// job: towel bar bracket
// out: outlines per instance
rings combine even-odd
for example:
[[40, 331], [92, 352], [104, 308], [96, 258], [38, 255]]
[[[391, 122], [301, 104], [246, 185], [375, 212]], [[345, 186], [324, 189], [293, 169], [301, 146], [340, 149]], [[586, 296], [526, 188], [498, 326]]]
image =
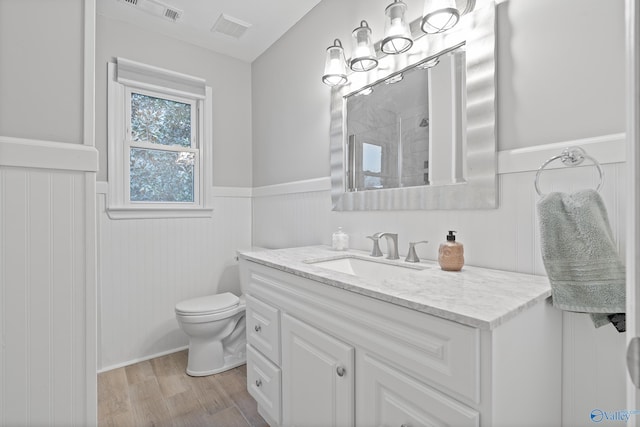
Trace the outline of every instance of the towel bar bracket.
[[559, 159], [565, 166], [574, 167], [583, 163], [585, 159], [589, 159], [597, 169], [599, 176], [599, 183], [596, 189], [598, 192], [601, 188], [604, 181], [604, 172], [600, 163], [594, 158], [586, 153], [585, 150], [580, 147], [568, 147], [563, 150], [561, 154], [551, 157], [540, 166], [536, 174], [534, 183], [535, 189], [539, 196], [542, 197], [546, 194], [541, 192], [539, 185], [539, 177], [544, 168], [552, 162]]
[[566, 166], [572, 167], [580, 165], [584, 161], [586, 154], [585, 150], [580, 147], [572, 147], [564, 149], [561, 155], [561, 162]]

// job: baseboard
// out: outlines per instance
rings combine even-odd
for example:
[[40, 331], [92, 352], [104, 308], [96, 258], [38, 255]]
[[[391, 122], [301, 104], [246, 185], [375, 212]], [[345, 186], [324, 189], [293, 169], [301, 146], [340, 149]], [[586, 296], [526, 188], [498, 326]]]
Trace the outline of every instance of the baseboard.
[[116, 364], [101, 368], [97, 372], [98, 374], [106, 372], [138, 363], [163, 356], [181, 351], [188, 349], [188, 345], [157, 353], [143, 357], [134, 359], [124, 362]]

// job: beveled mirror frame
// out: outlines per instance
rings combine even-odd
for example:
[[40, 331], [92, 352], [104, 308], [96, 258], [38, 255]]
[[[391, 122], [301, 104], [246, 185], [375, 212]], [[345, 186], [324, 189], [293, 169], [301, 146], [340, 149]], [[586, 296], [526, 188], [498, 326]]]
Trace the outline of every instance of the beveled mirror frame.
[[[380, 57], [377, 69], [364, 73], [354, 73], [349, 76], [350, 84], [332, 88], [330, 137], [331, 157], [331, 193], [333, 210], [342, 211], [377, 210], [485, 209], [497, 208], [496, 141], [495, 26], [495, 0], [478, 0], [474, 10], [462, 18], [458, 28], [454, 31], [433, 35], [420, 36], [419, 19], [411, 23], [414, 42], [412, 49], [405, 54]], [[465, 44], [466, 56], [466, 165], [465, 182], [445, 185], [431, 185], [347, 192], [345, 167], [346, 157], [346, 96], [373, 85], [460, 44]]]

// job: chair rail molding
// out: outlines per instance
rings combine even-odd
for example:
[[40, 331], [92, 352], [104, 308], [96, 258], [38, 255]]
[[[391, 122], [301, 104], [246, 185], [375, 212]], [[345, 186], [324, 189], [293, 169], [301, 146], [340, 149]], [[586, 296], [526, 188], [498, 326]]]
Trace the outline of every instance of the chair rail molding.
[[[580, 146], [590, 155], [598, 160], [601, 164], [618, 163], [625, 162], [626, 158], [626, 133], [617, 133], [600, 136], [578, 139], [509, 150], [498, 151], [498, 174], [516, 173], [530, 171], [536, 171], [540, 165], [550, 158], [561, 153], [563, 149], [573, 146]], [[559, 161], [558, 164], [550, 164], [547, 168], [552, 169], [565, 167]], [[588, 161], [585, 166], [591, 165]]]
[[66, 143], [0, 136], [0, 166], [20, 167], [44, 169], [51, 169], [86, 172], [98, 172], [98, 151], [91, 145]]

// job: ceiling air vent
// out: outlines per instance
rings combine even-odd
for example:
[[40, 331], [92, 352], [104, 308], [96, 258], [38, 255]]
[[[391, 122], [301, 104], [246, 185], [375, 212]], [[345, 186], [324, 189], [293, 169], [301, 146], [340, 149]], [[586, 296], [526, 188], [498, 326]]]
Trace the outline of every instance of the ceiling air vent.
[[213, 26], [211, 30], [213, 32], [224, 34], [231, 37], [238, 39], [242, 36], [251, 25], [236, 18], [223, 14], [222, 13]]
[[135, 7], [140, 10], [156, 16], [162, 17], [171, 21], [175, 22], [182, 17], [183, 12], [176, 8], [167, 5], [161, 2], [154, 0], [118, 0]]
[[169, 8], [166, 8], [164, 13], [164, 17], [172, 21], [177, 21], [181, 16], [182, 12], [175, 9]]

